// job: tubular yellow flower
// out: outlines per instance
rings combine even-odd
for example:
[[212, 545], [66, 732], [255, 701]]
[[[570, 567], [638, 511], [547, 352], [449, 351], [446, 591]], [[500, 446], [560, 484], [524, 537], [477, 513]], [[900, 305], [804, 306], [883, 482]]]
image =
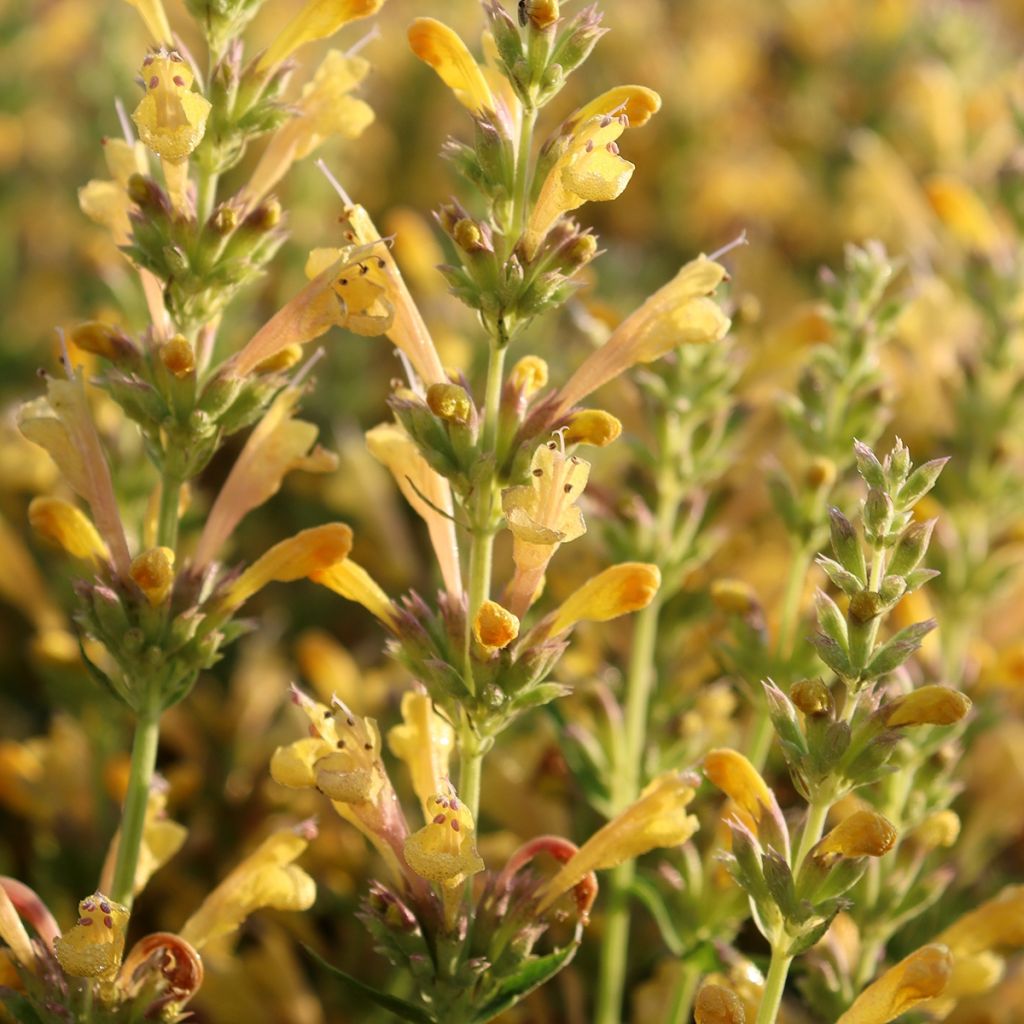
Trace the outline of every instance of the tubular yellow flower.
[[128, 549], [109, 470], [87, 402], [83, 380], [77, 373], [66, 380], [47, 378], [48, 396], [24, 404], [18, 412], [18, 426], [24, 436], [47, 451], [73, 490], [89, 504], [93, 521], [107, 546], [115, 569], [122, 578], [127, 578], [130, 560]]
[[529, 609], [543, 580], [549, 562], [560, 545], [578, 538], [587, 530], [582, 513], [576, 504], [586, 485], [591, 464], [577, 457], [565, 455], [563, 438], [559, 434], [557, 439], [538, 446], [531, 461], [529, 484], [510, 488], [502, 491], [502, 503], [508, 526], [513, 535], [513, 558], [516, 571], [508, 587], [505, 604], [519, 618]]
[[220, 610], [232, 612], [270, 582], [289, 582], [311, 576], [343, 560], [351, 549], [352, 531], [346, 524], [334, 523], [308, 529], [276, 544], [247, 569], [227, 587], [219, 602]]
[[133, 204], [128, 192], [128, 182], [133, 174], [145, 174], [149, 171], [145, 145], [140, 142], [130, 143], [124, 140], [111, 138], [104, 142], [104, 156], [112, 179], [93, 179], [78, 191], [79, 205], [86, 217], [109, 230], [117, 246], [127, 244], [132, 234], [132, 228], [129, 216]]
[[1017, 948], [1024, 946], [1024, 885], [1013, 885], [1005, 888], [995, 897], [962, 916], [939, 935], [935, 941], [949, 947], [957, 957], [971, 955], [987, 950], [1006, 946]]
[[511, 384], [523, 397], [528, 399], [541, 389], [547, 385], [549, 377], [548, 366], [545, 360], [535, 355], [529, 355], [521, 358], [513, 367], [509, 377]]
[[652, 89], [638, 85], [625, 85], [615, 87], [603, 93], [576, 111], [568, 118], [563, 131], [596, 117], [625, 115], [630, 127], [639, 127], [647, 123], [661, 108], [662, 102], [660, 95]]
[[409, 43], [415, 55], [434, 70], [444, 83], [452, 90], [459, 102], [473, 113], [496, 110], [495, 99], [479, 66], [458, 34], [441, 22], [432, 18], [422, 17], [414, 20], [408, 30]]
[[779, 822], [783, 819], [774, 794], [748, 759], [737, 751], [727, 748], [711, 750], [705, 757], [704, 772], [709, 781], [724, 792], [747, 817], [744, 822], [755, 834], [766, 810]]
[[108, 561], [110, 556], [106, 545], [87, 516], [75, 506], [59, 498], [47, 497], [37, 497], [29, 504], [28, 517], [32, 528], [42, 537], [60, 546], [73, 557], [99, 564]]
[[330, 37], [349, 22], [371, 16], [379, 11], [385, 0], [308, 0], [304, 6], [277, 37], [258, 62], [257, 69], [262, 73], [267, 73], [283, 62], [297, 49], [306, 43]]
[[140, 70], [146, 92], [132, 116], [144, 144], [163, 159], [172, 164], [179, 164], [188, 159], [203, 138], [211, 105], [201, 94], [191, 91], [194, 75], [189, 64], [174, 50], [147, 55]]
[[288, 788], [317, 788], [331, 799], [335, 811], [362, 832], [382, 855], [397, 879], [403, 878], [403, 848], [408, 830], [394, 791], [380, 757], [380, 736], [374, 720], [357, 716], [338, 698], [333, 699], [331, 708], [312, 700], [293, 687], [292, 698], [309, 719], [311, 735], [274, 751], [270, 768], [272, 779]]
[[520, 623], [518, 618], [498, 603], [487, 599], [480, 606], [473, 623], [473, 633], [476, 640], [485, 650], [492, 651], [504, 648], [519, 636]]
[[732, 990], [718, 984], [704, 984], [698, 994], [694, 1008], [694, 1017], [696, 1024], [746, 1024], [746, 1015], [742, 1002]]
[[548, 625], [542, 623], [539, 629], [541, 637], [558, 634], [573, 627], [580, 621], [604, 622], [645, 607], [654, 599], [661, 582], [660, 570], [652, 563], [628, 562], [609, 567], [583, 584], [553, 614]]
[[896, 828], [885, 817], [870, 810], [858, 810], [844, 819], [821, 840], [812, 850], [813, 857], [822, 858], [837, 856], [849, 858], [882, 856], [891, 849], [897, 838]]
[[914, 842], [926, 849], [948, 848], [954, 846], [960, 834], [960, 817], [953, 811], [948, 809], [932, 813], [913, 829], [911, 836]]
[[280, 488], [286, 475], [292, 471], [329, 472], [337, 465], [336, 457], [318, 446], [314, 447], [318, 432], [317, 425], [294, 418], [302, 389], [289, 387], [280, 393], [250, 436], [209, 512], [192, 562], [198, 571], [214, 560], [243, 517], [270, 499]]
[[954, 960], [944, 945], [928, 945], [917, 950], [884, 973], [881, 977], [861, 993], [855, 1002], [838, 1020], [835, 1024], [886, 1024], [925, 1000], [940, 995], [948, 983]]
[[282, 829], [268, 836], [256, 850], [243, 860], [203, 902], [181, 929], [180, 936], [197, 950], [213, 940], [231, 934], [254, 911], [267, 907], [279, 910], [299, 911], [308, 909], [314, 903], [316, 892], [315, 882], [307, 873], [293, 863], [306, 849], [314, 832], [308, 824], [294, 829]]
[[696, 818], [685, 813], [685, 809], [695, 795], [696, 780], [692, 775], [669, 772], [657, 777], [643, 790], [639, 799], [595, 833], [539, 892], [538, 913], [542, 913], [588, 874], [594, 871], [610, 868], [657, 848], [678, 846], [685, 842], [697, 831], [699, 824]]
[[366, 443], [371, 454], [390, 471], [407, 502], [426, 523], [445, 586], [449, 593], [458, 596], [462, 591], [461, 576], [458, 559], [458, 549], [454, 523], [450, 517], [453, 513], [451, 492], [447, 482], [430, 467], [408, 434], [397, 424], [384, 422], [366, 433]]
[[728, 331], [730, 322], [710, 296], [726, 276], [725, 268], [703, 255], [684, 266], [674, 278], [651, 296], [616, 328], [607, 342], [584, 361], [560, 391], [550, 418], [552, 422], [562, 418], [572, 408], [598, 388], [612, 380], [637, 363], [653, 362], [683, 344], [704, 344], [720, 340]]
[[93, 320], [76, 325], [70, 332], [71, 343], [77, 348], [113, 361], [136, 351], [129, 338], [119, 328], [98, 320]]
[[886, 725], [890, 727], [921, 725], [949, 725], [959, 721], [969, 712], [973, 702], [967, 696], [959, 691], [940, 685], [927, 685], [897, 699], [887, 707]]
[[962, 181], [950, 175], [940, 174], [932, 177], [925, 183], [925, 192], [933, 210], [957, 241], [969, 249], [989, 253], [1000, 246], [1001, 234], [987, 207], [973, 190]]
[[285, 175], [293, 163], [308, 156], [328, 137], [335, 135], [348, 139], [357, 139], [374, 120], [374, 112], [367, 103], [349, 94], [363, 81], [370, 69], [369, 61], [357, 56], [348, 56], [332, 49], [325, 57], [312, 80], [304, 87], [294, 116], [273, 135], [243, 192], [242, 199], [245, 209], [252, 209]]
[[388, 733], [388, 744], [392, 753], [406, 764], [411, 776], [413, 789], [421, 803], [425, 820], [431, 820], [431, 801], [436, 794], [442, 791], [449, 772], [449, 763], [455, 740], [454, 730], [434, 709], [432, 702], [426, 693], [411, 691], [403, 694], [401, 705], [403, 724], [392, 728]]
[[380, 622], [389, 628], [394, 628], [395, 617], [393, 605], [387, 594], [362, 566], [350, 559], [346, 558], [324, 570], [311, 574], [311, 579], [349, 600], [360, 604], [373, 614]]
[[126, 0], [129, 4], [137, 9], [156, 45], [169, 45], [173, 40], [173, 35], [161, 0]]
[[532, 258], [550, 229], [561, 216], [591, 201], [609, 201], [621, 195], [633, 174], [634, 166], [619, 155], [617, 140], [628, 125], [624, 117], [601, 116], [583, 122], [573, 133], [566, 148], [549, 172], [541, 188], [524, 233], [524, 245], [527, 257]]
[[78, 977], [112, 979], [120, 966], [124, 951], [129, 913], [128, 908], [109, 899], [99, 891], [78, 903], [79, 919], [73, 927], [53, 942], [55, 955], [66, 973]]
[[589, 409], [576, 412], [569, 418], [564, 442], [568, 445], [581, 443], [603, 448], [613, 442], [621, 435], [622, 425], [618, 418], [603, 410]]
[[156, 547], [140, 554], [131, 563], [129, 573], [130, 577], [140, 589], [153, 607], [163, 603], [173, 588], [175, 577], [174, 570], [175, 552], [167, 547]]

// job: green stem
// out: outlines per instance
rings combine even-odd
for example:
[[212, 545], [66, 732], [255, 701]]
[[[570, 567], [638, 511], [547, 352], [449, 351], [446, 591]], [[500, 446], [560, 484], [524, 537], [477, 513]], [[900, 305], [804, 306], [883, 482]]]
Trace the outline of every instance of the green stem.
[[665, 1024], [688, 1024], [691, 1018], [691, 1012], [702, 973], [699, 966], [688, 961], [683, 961], [681, 972], [674, 989], [672, 999], [665, 1018]]
[[467, 806], [475, 822], [478, 817], [483, 755], [478, 739], [468, 722], [464, 722], [460, 734], [459, 742], [460, 754], [459, 798]]
[[532, 107], [523, 108], [519, 143], [516, 161], [511, 232], [512, 238], [518, 238], [525, 229], [526, 217], [529, 206], [530, 176], [530, 158], [534, 128], [538, 111]]
[[807, 575], [813, 558], [813, 551], [802, 545], [795, 553], [791, 561], [788, 579], [784, 595], [778, 630], [777, 653], [780, 660], [787, 660], [791, 655], [799, 617], [800, 601], [805, 587]]
[[215, 205], [219, 174], [213, 171], [207, 171], [200, 169], [198, 176], [196, 206], [197, 223], [202, 226], [208, 219], [212, 213]]
[[798, 875], [801, 867], [814, 845], [821, 839], [828, 813], [832, 805], [831, 799], [817, 799], [810, 803], [798, 850], [794, 860], [792, 872], [794, 877]]
[[179, 519], [179, 513], [181, 482], [170, 474], [165, 473], [161, 482], [160, 502], [158, 515], [157, 538], [157, 545], [175, 550], [177, 546]]
[[756, 1024], [773, 1024], [776, 1020], [784, 992], [789, 968], [793, 958], [783, 954], [778, 949], [773, 948], [769, 969], [766, 979], [760, 1006], [756, 1020]]
[[147, 710], [139, 715], [134, 737], [128, 786], [124, 804], [113, 879], [111, 897], [116, 901], [130, 907], [134, 896], [134, 882], [141, 844], [149, 795], [156, 762], [159, 738], [160, 714], [158, 710]]

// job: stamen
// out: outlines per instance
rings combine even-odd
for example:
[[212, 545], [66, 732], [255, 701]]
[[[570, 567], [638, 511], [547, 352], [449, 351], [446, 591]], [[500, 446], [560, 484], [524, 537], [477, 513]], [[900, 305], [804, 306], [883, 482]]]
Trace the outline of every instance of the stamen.
[[332, 173], [322, 158], [318, 158], [315, 163], [318, 168], [324, 175], [348, 208], [355, 205], [355, 204], [337, 179]]
[[372, 30], [358, 40], [345, 52], [345, 56], [350, 57], [354, 56], [368, 44], [381, 36], [379, 24], [375, 24]]
[[708, 256], [708, 259], [716, 261], [731, 251], [742, 246], [748, 245], [749, 241], [746, 229], [743, 229], [737, 237]]
[[134, 145], [135, 139], [134, 132], [125, 107], [119, 97], [115, 101], [115, 109], [123, 135], [129, 145]]

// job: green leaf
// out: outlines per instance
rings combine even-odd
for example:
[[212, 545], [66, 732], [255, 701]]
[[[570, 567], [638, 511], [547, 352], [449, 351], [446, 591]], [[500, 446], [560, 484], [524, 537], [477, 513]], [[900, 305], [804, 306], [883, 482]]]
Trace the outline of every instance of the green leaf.
[[579, 945], [577, 941], [546, 956], [529, 960], [513, 973], [502, 978], [498, 984], [496, 993], [473, 1017], [472, 1024], [484, 1024], [513, 1006], [523, 997], [549, 980], [562, 970], [572, 959]]
[[327, 962], [308, 946], [302, 944], [307, 953], [323, 967], [344, 981], [347, 985], [364, 995], [402, 1019], [423, 1024], [436, 1024], [435, 1018], [419, 1007], [386, 993], [379, 991]]
[[681, 958], [687, 950], [674, 924], [662, 894], [650, 880], [638, 877], [631, 884], [630, 891], [647, 909], [654, 921], [669, 952], [677, 958]]

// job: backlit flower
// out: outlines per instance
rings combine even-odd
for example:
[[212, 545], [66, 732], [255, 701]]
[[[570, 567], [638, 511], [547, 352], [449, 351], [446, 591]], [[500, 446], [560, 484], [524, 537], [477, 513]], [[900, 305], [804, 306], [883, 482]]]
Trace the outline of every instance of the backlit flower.
[[960, 721], [970, 710], [972, 702], [965, 694], [951, 688], [939, 685], [926, 685], [898, 698], [885, 707], [885, 723], [890, 728], [914, 725], [949, 725]]
[[425, 692], [409, 691], [402, 695], [401, 710], [403, 723], [390, 729], [388, 733], [388, 745], [394, 755], [404, 761], [409, 770], [414, 791], [421, 802], [425, 818], [429, 819], [430, 809], [429, 804], [434, 795], [442, 791], [444, 782], [448, 777], [449, 763], [455, 740], [453, 727], [435, 711], [432, 701]]
[[195, 77], [188, 64], [175, 50], [147, 54], [140, 71], [146, 92], [132, 116], [144, 144], [163, 159], [172, 164], [179, 164], [188, 159], [203, 138], [211, 105], [207, 99], [191, 89]]
[[656, 565], [646, 563], [630, 562], [610, 567], [590, 579], [565, 600], [552, 616], [538, 627], [541, 636], [557, 635], [571, 628], [581, 621], [604, 622], [645, 607], [654, 599], [661, 582], [661, 574]]
[[124, 950], [129, 914], [129, 909], [98, 892], [80, 901], [78, 906], [79, 916], [77, 923], [67, 932], [54, 940], [54, 952], [64, 971], [73, 976], [111, 980], [120, 966]]
[[128, 183], [133, 174], [148, 174], [148, 164], [145, 145], [140, 142], [129, 142], [122, 139], [110, 138], [104, 141], [104, 156], [112, 179], [92, 179], [78, 191], [79, 205], [86, 216], [109, 231], [117, 245], [127, 245], [132, 233], [132, 227], [129, 215], [134, 205], [128, 193]]
[[557, 439], [538, 446], [531, 461], [529, 483], [502, 491], [502, 504], [508, 528], [513, 535], [513, 558], [516, 571], [508, 587], [504, 604], [520, 618], [533, 602], [544, 577], [549, 562], [560, 545], [576, 539], [585, 532], [586, 526], [582, 513], [576, 504], [586, 485], [591, 464], [573, 455], [566, 455], [560, 434]]
[[352, 21], [373, 15], [383, 6], [384, 0], [307, 0], [304, 6], [275, 38], [273, 42], [260, 58], [257, 66], [259, 71], [266, 73], [277, 67], [301, 46], [307, 43], [332, 36], [343, 26]]
[[698, 820], [684, 811], [695, 795], [696, 779], [690, 775], [670, 772], [653, 779], [642, 792], [638, 800], [596, 832], [541, 890], [537, 911], [542, 913], [590, 872], [610, 868], [657, 848], [678, 846], [687, 841], [699, 828]]
[[360, 604], [364, 607], [388, 628], [393, 628], [395, 623], [394, 606], [387, 594], [366, 570], [349, 557], [325, 569], [311, 574], [311, 579], [347, 599]]
[[496, 107], [494, 96], [481, 69], [458, 34], [441, 22], [428, 17], [414, 19], [408, 30], [409, 43], [416, 56], [431, 67], [453, 92], [460, 103], [472, 112], [494, 111]]
[[711, 750], [705, 757], [704, 772], [707, 778], [727, 795], [735, 806], [732, 811], [755, 836], [761, 833], [766, 814], [772, 819], [775, 833], [780, 837], [784, 845], [788, 845], [788, 831], [775, 795], [748, 759], [737, 751], [727, 748]]
[[936, 944], [922, 947], [888, 970], [876, 981], [863, 991], [848, 1010], [838, 1018], [837, 1024], [887, 1024], [920, 1003], [940, 994], [946, 986], [952, 970], [953, 960], [946, 946]]
[[73, 557], [99, 564], [108, 561], [110, 556], [106, 545], [87, 516], [74, 505], [56, 497], [38, 497], [31, 501], [28, 512], [29, 522], [36, 533], [61, 547]]
[[868, 856], [880, 857], [892, 848], [897, 838], [896, 828], [885, 817], [870, 810], [858, 810], [846, 817], [812, 848], [812, 855], [818, 858], [827, 858], [833, 856], [855, 858]]

